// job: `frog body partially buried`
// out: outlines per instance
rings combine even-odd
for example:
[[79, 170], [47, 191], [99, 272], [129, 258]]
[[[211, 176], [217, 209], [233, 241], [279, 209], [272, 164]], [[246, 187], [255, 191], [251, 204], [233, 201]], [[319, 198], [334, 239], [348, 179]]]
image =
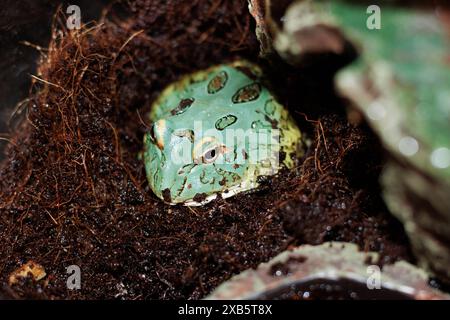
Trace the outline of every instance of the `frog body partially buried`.
[[241, 192], [257, 188], [259, 177], [275, 175], [283, 167], [292, 168], [303, 152], [301, 138], [301, 132], [288, 112], [275, 98], [263, 84], [263, 74], [261, 68], [246, 61], [240, 60], [227, 64], [219, 65], [185, 76], [180, 80], [168, 86], [153, 104], [150, 119], [153, 123], [151, 128], [144, 138], [145, 149], [143, 155], [149, 185], [156, 196], [170, 204], [201, 205], [208, 203], [219, 195], [224, 199]]

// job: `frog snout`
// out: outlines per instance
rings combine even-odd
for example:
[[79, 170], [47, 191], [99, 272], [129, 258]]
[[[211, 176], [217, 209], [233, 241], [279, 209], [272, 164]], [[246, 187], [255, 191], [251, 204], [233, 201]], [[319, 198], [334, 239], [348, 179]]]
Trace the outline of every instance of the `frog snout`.
[[167, 130], [167, 125], [166, 120], [162, 119], [155, 122], [153, 124], [150, 130], [150, 135], [152, 142], [161, 150], [165, 149], [164, 148], [164, 136]]

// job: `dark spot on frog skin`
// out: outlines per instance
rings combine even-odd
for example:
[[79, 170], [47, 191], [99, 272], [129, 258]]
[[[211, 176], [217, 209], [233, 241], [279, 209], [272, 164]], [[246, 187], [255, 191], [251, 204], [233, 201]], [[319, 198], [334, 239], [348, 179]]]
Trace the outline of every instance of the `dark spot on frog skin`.
[[240, 89], [236, 92], [232, 98], [232, 102], [236, 104], [241, 103], [250, 102], [255, 100], [259, 98], [262, 89], [260, 84], [258, 83], [252, 83]]
[[187, 187], [189, 189], [193, 188], [192, 187], [192, 184], [188, 184]]
[[214, 94], [218, 92], [223, 89], [228, 81], [228, 75], [225, 71], [221, 71], [210, 81], [208, 85], [207, 90], [209, 94]]
[[274, 119], [271, 119], [269, 116], [265, 115], [265, 119], [268, 123], [269, 121], [272, 127], [272, 129], [277, 129], [278, 127], [278, 121]]
[[227, 180], [226, 179], [224, 176], [223, 179], [219, 181], [219, 185], [223, 186], [226, 185]]
[[215, 126], [216, 129], [220, 131], [224, 130], [224, 129], [233, 124], [237, 121], [237, 117], [233, 115], [230, 114], [230, 115], [225, 116], [216, 121]]
[[185, 188], [186, 187], [187, 177], [184, 177], [184, 178], [181, 188], [179, 188], [177, 193], [176, 195], [177, 197], [181, 195]]
[[238, 169], [240, 167], [239, 164], [234, 164], [233, 167], [234, 169]]
[[194, 98], [190, 98], [186, 99], [182, 99], [177, 107], [171, 111], [172, 116], [173, 115], [177, 115], [182, 113], [188, 108], [192, 105], [195, 100]]
[[193, 201], [198, 202], [202, 202], [207, 198], [207, 194], [205, 193], [198, 193], [193, 197]]
[[162, 195], [164, 200], [165, 201], [169, 203], [172, 201], [171, 197], [171, 193], [169, 188], [167, 188], [162, 191]]
[[272, 124], [268, 125], [267, 125], [260, 120], [258, 120], [253, 122], [252, 121], [251, 128], [254, 129], [263, 129], [267, 128], [272, 127]]
[[245, 149], [242, 149], [242, 153], [244, 160], [247, 160], [248, 159], [248, 155]]

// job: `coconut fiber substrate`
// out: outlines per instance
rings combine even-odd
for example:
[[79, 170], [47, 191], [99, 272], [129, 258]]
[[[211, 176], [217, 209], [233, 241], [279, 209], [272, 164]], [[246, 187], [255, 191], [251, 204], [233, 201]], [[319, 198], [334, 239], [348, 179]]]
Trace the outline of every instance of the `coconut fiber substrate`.
[[[127, 19], [103, 18], [100, 23], [89, 23], [80, 30], [65, 30], [65, 17], [56, 13], [52, 39], [47, 50], [43, 50], [23, 120], [12, 135], [0, 173], [0, 296], [12, 298], [90, 299], [198, 299], [204, 297], [220, 284], [234, 275], [268, 260], [291, 246], [302, 244], [319, 244], [329, 240], [355, 242], [363, 250], [380, 252], [384, 265], [401, 259], [412, 260], [409, 245], [401, 225], [390, 215], [380, 196], [378, 177], [383, 164], [383, 152], [376, 138], [363, 123], [348, 122], [345, 102], [334, 95], [332, 82], [333, 67], [314, 67], [294, 68], [277, 59], [268, 62], [259, 58], [259, 44], [255, 35], [255, 23], [248, 10], [247, 1], [237, 0], [186, 1], [140, 0], [132, 3]], [[148, 113], [154, 100], [164, 87], [184, 74], [242, 57], [262, 65], [279, 99], [291, 112], [299, 126], [312, 142], [298, 168], [265, 180], [257, 191], [214, 201], [203, 207], [169, 206], [158, 199], [149, 188], [143, 163], [138, 156], [143, 147], [143, 135], [149, 129]], [[41, 281], [29, 279], [11, 282], [10, 274], [30, 261], [42, 266], [47, 276]], [[82, 276], [82, 290], [67, 290], [67, 266], [79, 265]]]

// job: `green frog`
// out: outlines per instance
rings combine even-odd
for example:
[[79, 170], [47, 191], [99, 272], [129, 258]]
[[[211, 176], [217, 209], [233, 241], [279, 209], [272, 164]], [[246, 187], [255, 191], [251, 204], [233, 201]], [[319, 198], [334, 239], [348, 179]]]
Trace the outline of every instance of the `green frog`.
[[282, 167], [293, 168], [304, 152], [301, 133], [290, 114], [276, 99], [263, 83], [263, 72], [259, 66], [243, 60], [239, 60], [234, 62], [215, 66], [187, 75], [167, 87], [154, 102], [150, 115], [152, 126], [144, 138], [145, 149], [143, 154], [148, 182], [155, 195], [167, 203], [194, 206], [203, 205], [219, 197], [228, 198], [239, 193], [257, 188], [261, 178], [277, 174]]

